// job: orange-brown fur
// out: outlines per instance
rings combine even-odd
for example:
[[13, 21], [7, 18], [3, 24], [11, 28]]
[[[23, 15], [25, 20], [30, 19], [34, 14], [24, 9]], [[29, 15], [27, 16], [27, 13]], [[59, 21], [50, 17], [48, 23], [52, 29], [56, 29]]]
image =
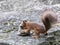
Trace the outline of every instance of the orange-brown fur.
[[24, 29], [27, 29], [23, 31], [27, 32], [26, 33], [31, 31], [31, 29], [33, 29], [35, 33], [35, 37], [38, 38], [40, 37], [40, 33], [48, 34], [47, 33], [47, 32], [51, 27], [51, 25], [55, 23], [56, 21], [57, 23], [57, 16], [55, 12], [50, 9], [46, 9], [41, 15], [42, 23], [43, 21], [44, 26], [34, 23], [29, 22], [25, 20], [24, 19], [22, 26], [23, 24]]
[[28, 22], [24, 22], [23, 25], [25, 26], [24, 29], [26, 30], [24, 30], [26, 33], [32, 31], [30, 30], [34, 30], [34, 31], [36, 35], [35, 35], [38, 39], [40, 37], [40, 33], [45, 33], [46, 31], [44, 27], [45, 26], [40, 25], [36, 23], [32, 23], [27, 21]]

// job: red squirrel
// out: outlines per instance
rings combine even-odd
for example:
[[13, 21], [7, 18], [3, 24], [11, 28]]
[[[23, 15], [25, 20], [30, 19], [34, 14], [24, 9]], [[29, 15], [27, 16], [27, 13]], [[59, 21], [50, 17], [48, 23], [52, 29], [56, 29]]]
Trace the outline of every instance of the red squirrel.
[[45, 33], [43, 34], [47, 35], [47, 31], [51, 28], [51, 25], [55, 24], [57, 21], [57, 14], [53, 11], [50, 9], [46, 9], [41, 15], [42, 22], [44, 26], [34, 23], [29, 22], [26, 20], [24, 20], [21, 26], [20, 25], [21, 29], [26, 29], [22, 32], [21, 32], [20, 36], [25, 36], [30, 34], [31, 29], [33, 29], [35, 33], [35, 36], [33, 37], [38, 38], [40, 37], [40, 33]]

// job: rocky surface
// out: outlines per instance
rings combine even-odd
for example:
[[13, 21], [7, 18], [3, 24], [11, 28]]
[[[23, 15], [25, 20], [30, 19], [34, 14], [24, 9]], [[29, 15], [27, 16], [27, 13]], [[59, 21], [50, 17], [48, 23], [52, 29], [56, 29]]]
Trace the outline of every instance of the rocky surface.
[[18, 31], [19, 27], [18, 29], [20, 22], [21, 24], [21, 21], [25, 20], [25, 19], [30, 21], [38, 23], [42, 23], [42, 22], [39, 16], [40, 16], [40, 15], [46, 8], [47, 7], [48, 7], [55, 11], [58, 16], [58, 20], [60, 23], [60, 0], [0, 0], [0, 45], [60, 45], [60, 26], [56, 26], [51, 28], [48, 32], [48, 35], [47, 36], [43, 35], [41, 35], [41, 38], [37, 39], [35, 39], [31, 36], [26, 37], [22, 37], [17, 35]]

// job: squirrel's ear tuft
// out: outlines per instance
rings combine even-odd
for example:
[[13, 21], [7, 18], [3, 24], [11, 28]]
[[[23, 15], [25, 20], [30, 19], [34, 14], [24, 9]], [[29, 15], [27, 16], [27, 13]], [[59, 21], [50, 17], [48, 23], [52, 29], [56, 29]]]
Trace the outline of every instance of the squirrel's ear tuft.
[[27, 20], [24, 20], [23, 23], [27, 22]]

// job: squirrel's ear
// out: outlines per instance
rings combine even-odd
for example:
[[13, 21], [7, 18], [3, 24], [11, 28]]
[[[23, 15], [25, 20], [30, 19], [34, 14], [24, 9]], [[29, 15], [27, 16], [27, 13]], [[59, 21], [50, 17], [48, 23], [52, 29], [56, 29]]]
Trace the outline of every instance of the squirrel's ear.
[[27, 22], [27, 20], [24, 20], [23, 23]]

